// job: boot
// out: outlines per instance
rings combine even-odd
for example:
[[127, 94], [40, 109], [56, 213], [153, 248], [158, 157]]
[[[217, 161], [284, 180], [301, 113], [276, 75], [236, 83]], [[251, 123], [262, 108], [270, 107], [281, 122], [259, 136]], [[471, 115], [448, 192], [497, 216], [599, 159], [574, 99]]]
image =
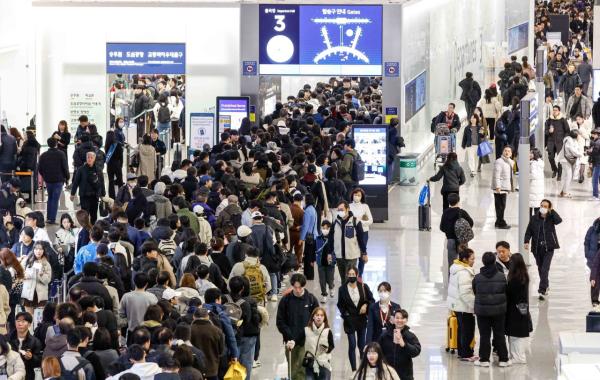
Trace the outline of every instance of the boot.
[[558, 170], [557, 181], [561, 181], [562, 170], [562, 166], [561, 164], [558, 168]]

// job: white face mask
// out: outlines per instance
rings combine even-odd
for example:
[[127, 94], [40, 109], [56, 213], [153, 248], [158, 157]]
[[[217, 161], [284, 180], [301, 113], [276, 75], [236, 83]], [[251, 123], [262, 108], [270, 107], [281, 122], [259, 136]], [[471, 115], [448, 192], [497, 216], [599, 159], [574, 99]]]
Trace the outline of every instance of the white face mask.
[[328, 236], [330, 231], [328, 230], [330, 229], [322, 229], [322, 232], [323, 236]]
[[124, 122], [119, 122], [118, 125], [121, 129], [122, 128], [124, 127]]
[[540, 213], [540, 214], [545, 215], [547, 214], [549, 210], [547, 209], [549, 208], [542, 207], [539, 209]]
[[353, 196], [353, 201], [356, 203], [360, 203], [361, 201], [361, 197], [360, 195], [357, 195]]
[[386, 291], [383, 291], [379, 292], [379, 297], [381, 301], [388, 301], [390, 297], [390, 293]]
[[337, 216], [341, 218], [344, 218], [346, 214], [345, 213], [344, 211], [337, 211]]

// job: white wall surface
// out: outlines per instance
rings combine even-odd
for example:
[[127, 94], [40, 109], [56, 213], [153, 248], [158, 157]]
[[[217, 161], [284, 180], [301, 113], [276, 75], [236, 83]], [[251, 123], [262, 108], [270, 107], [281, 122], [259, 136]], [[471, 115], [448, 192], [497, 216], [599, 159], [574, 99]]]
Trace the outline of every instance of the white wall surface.
[[[105, 57], [106, 42], [186, 42], [186, 72], [187, 76], [186, 97], [186, 113], [202, 111], [214, 106], [216, 96], [233, 96], [239, 94], [239, 8], [183, 8], [45, 7], [34, 7], [38, 53], [38, 72], [41, 79], [38, 91], [40, 104], [38, 124], [42, 136], [46, 136], [50, 128], [54, 128], [58, 120], [67, 118], [69, 94], [72, 86], [80, 86], [91, 91], [106, 92]], [[98, 125], [100, 134], [106, 129], [106, 121], [103, 127]]]

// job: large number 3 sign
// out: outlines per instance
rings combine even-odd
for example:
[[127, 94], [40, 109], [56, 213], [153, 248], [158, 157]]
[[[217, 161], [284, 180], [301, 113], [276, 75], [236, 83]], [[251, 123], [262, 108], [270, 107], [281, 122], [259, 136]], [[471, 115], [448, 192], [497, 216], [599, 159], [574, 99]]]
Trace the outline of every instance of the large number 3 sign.
[[285, 17], [285, 15], [274, 15], [274, 16], [276, 23], [274, 30], [277, 32], [282, 32], [285, 30], [286, 26], [285, 21], [284, 23]]

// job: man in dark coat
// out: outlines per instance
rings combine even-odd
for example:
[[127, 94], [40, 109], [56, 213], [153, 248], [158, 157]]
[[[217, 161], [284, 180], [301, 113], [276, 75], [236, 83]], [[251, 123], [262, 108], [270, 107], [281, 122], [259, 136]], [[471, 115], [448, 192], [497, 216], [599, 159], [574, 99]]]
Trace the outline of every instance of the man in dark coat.
[[480, 336], [479, 360], [475, 362], [475, 366], [490, 367], [490, 339], [493, 331], [493, 341], [495, 349], [498, 351], [499, 361], [499, 366], [504, 367], [510, 365], [506, 343], [504, 336], [505, 328], [505, 319], [507, 298], [506, 297], [506, 280], [503, 274], [497, 270], [495, 263], [496, 258], [493, 252], [485, 252], [482, 258], [483, 266], [480, 271], [474, 278], [472, 282], [472, 288], [475, 295], [474, 310], [477, 320]]
[[413, 364], [412, 359], [420, 354], [421, 350], [421, 345], [416, 335], [410, 331], [410, 327], [406, 324], [408, 320], [408, 313], [403, 309], [395, 311], [386, 329], [379, 339], [382, 350], [387, 361], [395, 369], [401, 380], [413, 380]]
[[482, 91], [478, 82], [473, 79], [473, 75], [470, 71], [466, 73], [466, 78], [460, 81], [458, 85], [462, 89], [462, 93], [460, 99], [464, 101], [468, 118], [472, 114], [476, 106], [478, 101], [481, 99]]
[[73, 286], [85, 291], [89, 295], [102, 297], [105, 307], [109, 310], [113, 310], [113, 302], [111, 297], [107, 289], [97, 277], [98, 264], [94, 262], [86, 262], [83, 267], [83, 275], [80, 281]]
[[594, 127], [595, 128], [596, 128], [600, 127], [600, 101], [596, 101], [593, 106], [592, 109], [592, 116]]
[[76, 172], [72, 183], [71, 194], [71, 201], [73, 201], [78, 190], [79, 190], [80, 204], [82, 209], [89, 211], [91, 223], [95, 223], [97, 219], [99, 197], [105, 197], [105, 189], [102, 171], [95, 165], [96, 155], [93, 151], [86, 154], [86, 164], [80, 167]]
[[32, 315], [26, 312], [21, 312], [16, 315], [16, 330], [12, 331], [8, 338], [12, 350], [19, 353], [25, 365], [26, 375], [25, 380], [33, 380], [36, 378], [34, 369], [40, 367], [42, 359], [42, 343], [35, 337], [30, 334], [29, 329], [33, 321]]
[[431, 132], [434, 133], [436, 132], [435, 129], [438, 124], [446, 124], [450, 130], [454, 129], [456, 131], [460, 130], [461, 125], [459, 117], [457, 113], [455, 113], [455, 103], [449, 103], [448, 106], [447, 111], [441, 111], [432, 121]]
[[546, 146], [548, 153], [548, 157], [553, 173], [552, 178], [557, 177], [557, 181], [561, 181], [562, 166], [556, 166], [555, 157], [562, 149], [563, 141], [570, 131], [570, 128], [566, 119], [561, 113], [561, 109], [559, 105], [554, 105], [551, 117], [545, 122], [545, 132]]
[[47, 224], [54, 224], [56, 219], [57, 212], [61, 194], [64, 183], [68, 181], [70, 177], [68, 165], [66, 157], [63, 151], [57, 149], [57, 141], [53, 138], [49, 138], [47, 142], [49, 150], [41, 154], [39, 160], [39, 173], [42, 177], [46, 185], [48, 193], [47, 212]]
[[225, 341], [223, 332], [210, 321], [209, 316], [209, 310], [202, 308], [198, 308], [194, 313], [194, 320], [191, 326], [191, 336], [190, 340], [193, 346], [201, 350], [206, 358], [206, 375], [208, 379], [217, 378], [219, 366], [220, 356], [225, 349], [224, 341]]
[[[1, 144], [0, 149], [0, 172], [5, 173], [9, 173], [16, 169], [17, 149], [16, 139], [12, 135], [8, 134], [5, 126], [1, 124], [0, 129], [0, 140]], [[8, 181], [12, 176], [10, 175], [0, 175], [0, 178], [2, 182]]]

